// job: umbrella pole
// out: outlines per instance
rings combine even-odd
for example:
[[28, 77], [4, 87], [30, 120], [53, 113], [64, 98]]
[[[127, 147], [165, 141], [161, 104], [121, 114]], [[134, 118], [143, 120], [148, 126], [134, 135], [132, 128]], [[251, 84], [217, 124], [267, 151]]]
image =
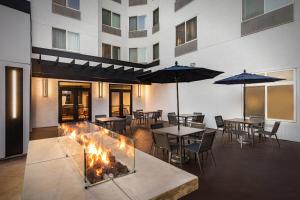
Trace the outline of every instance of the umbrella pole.
[[178, 130], [180, 130], [179, 115], [179, 98], [178, 85], [178, 81], [176, 77], [176, 85], [177, 99], [177, 119], [178, 123], [177, 121], [178, 125]]
[[246, 84], [244, 84], [243, 87], [243, 117], [245, 121], [246, 118]]

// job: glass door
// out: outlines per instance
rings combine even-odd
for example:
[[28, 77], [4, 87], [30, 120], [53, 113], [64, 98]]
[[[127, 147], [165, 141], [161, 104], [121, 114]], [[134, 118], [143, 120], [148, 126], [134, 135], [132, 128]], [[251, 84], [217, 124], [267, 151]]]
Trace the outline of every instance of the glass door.
[[121, 116], [120, 109], [120, 104], [121, 106], [120, 101], [120, 92], [116, 91], [115, 92], [111, 92], [111, 115], [109, 116], [117, 117]]
[[59, 82], [59, 120], [58, 118], [59, 123], [68, 122], [73, 122], [87, 120], [91, 121], [91, 91], [90, 84], [85, 83], [65, 82]]
[[66, 122], [70, 121], [74, 121], [75, 119], [75, 112], [74, 95], [74, 91], [71, 89], [65, 89], [61, 90], [61, 105], [60, 103], [61, 109], [61, 121]]
[[112, 84], [110, 86], [109, 94], [110, 99], [109, 102], [109, 106], [110, 116], [117, 117], [124, 117], [127, 115], [131, 115], [132, 113], [132, 93], [131, 89], [132, 89], [131, 85], [126, 85]]

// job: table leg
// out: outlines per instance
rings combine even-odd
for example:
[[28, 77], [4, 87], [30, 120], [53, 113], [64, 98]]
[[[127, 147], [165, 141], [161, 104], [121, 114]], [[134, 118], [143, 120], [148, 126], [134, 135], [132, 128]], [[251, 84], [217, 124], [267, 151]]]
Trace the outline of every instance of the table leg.
[[179, 155], [180, 159], [180, 165], [182, 168], [182, 137], [179, 137], [180, 142], [179, 145], [180, 157]]

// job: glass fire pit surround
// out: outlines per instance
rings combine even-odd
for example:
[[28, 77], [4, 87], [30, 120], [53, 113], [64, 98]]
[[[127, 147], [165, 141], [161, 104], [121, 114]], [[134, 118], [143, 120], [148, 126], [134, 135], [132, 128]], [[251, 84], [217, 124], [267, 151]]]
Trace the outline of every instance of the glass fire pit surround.
[[86, 188], [96, 184], [102, 183], [120, 177], [130, 174], [135, 172], [135, 148], [133, 139], [88, 122], [81, 122], [77, 123], [64, 123], [59, 125], [59, 135], [60, 133], [59, 141], [67, 156], [71, 158], [84, 180]]

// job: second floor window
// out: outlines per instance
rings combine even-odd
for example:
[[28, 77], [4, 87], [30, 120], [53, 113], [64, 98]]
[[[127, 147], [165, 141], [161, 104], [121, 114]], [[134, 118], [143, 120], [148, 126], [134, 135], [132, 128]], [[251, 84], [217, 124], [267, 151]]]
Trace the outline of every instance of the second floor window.
[[293, 3], [293, 0], [243, 0], [243, 20], [247, 20], [264, 14], [281, 8], [291, 4]]
[[102, 43], [102, 57], [111, 59], [111, 58], [113, 59], [120, 60], [120, 47], [114, 46], [108, 44]]
[[153, 11], [153, 26], [160, 24], [159, 23], [159, 8], [157, 8], [157, 9]]
[[176, 46], [178, 46], [185, 43], [195, 39], [197, 38], [197, 17], [192, 18], [192, 19], [177, 26], [176, 27]]
[[155, 60], [159, 59], [159, 43], [155, 44], [153, 46], [153, 60]]
[[70, 8], [77, 10], [80, 10], [80, 0], [53, 0], [54, 3]]
[[120, 15], [116, 13], [114, 13], [108, 10], [104, 9], [102, 9], [102, 24], [116, 28], [120, 29]]
[[134, 17], [130, 17], [129, 20], [129, 31], [138, 31], [145, 30], [145, 22], [146, 16], [132, 16]]
[[129, 60], [130, 62], [141, 63], [146, 63], [146, 48], [130, 48], [129, 51]]
[[61, 29], [56, 28], [52, 28], [52, 47], [54, 48], [67, 50], [72, 51], [80, 51], [80, 37], [79, 33], [76, 33], [68, 31]]

